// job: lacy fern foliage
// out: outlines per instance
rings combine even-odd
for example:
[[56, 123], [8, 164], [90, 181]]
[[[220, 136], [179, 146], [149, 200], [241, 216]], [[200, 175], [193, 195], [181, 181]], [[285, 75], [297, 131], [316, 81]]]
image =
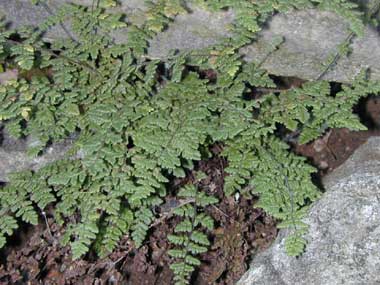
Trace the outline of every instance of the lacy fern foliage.
[[[342, 90], [332, 97], [329, 83], [324, 81], [309, 82], [298, 88], [280, 92], [274, 92], [252, 99], [252, 91], [259, 87], [269, 89], [276, 87], [266, 71], [261, 69], [259, 64], [244, 62], [238, 52], [240, 47], [254, 40], [263, 23], [275, 12], [314, 7], [335, 11], [350, 20], [352, 31], [360, 35], [364, 26], [354, 4], [340, 0], [249, 1], [233, 0], [190, 1], [211, 9], [234, 9], [236, 16], [234, 36], [204, 50], [174, 53], [167, 59], [153, 59], [147, 54], [148, 40], [171, 23], [174, 16], [189, 11], [182, 1], [159, 0], [148, 3], [146, 22], [139, 25], [123, 20], [122, 15], [107, 12], [105, 8], [115, 6], [117, 1], [104, 0], [90, 8], [67, 3], [37, 27], [9, 31], [2, 24], [0, 36], [0, 58], [33, 74], [0, 86], [0, 118], [9, 134], [15, 137], [31, 136], [35, 141], [29, 151], [32, 156], [40, 156], [49, 144], [69, 138], [75, 141], [65, 157], [37, 171], [26, 171], [12, 175], [11, 182], [0, 190], [0, 246], [4, 246], [6, 239], [18, 226], [18, 220], [37, 225], [41, 212], [53, 204], [55, 220], [67, 229], [61, 243], [70, 245], [74, 258], [79, 258], [93, 248], [101, 257], [110, 254], [123, 236], [130, 235], [137, 247], [143, 244], [150, 229], [157, 218], [155, 209], [161, 205], [168, 194], [168, 183], [175, 177], [184, 177], [196, 166], [196, 162], [209, 157], [208, 147], [216, 143], [224, 143], [223, 155], [228, 161], [224, 189], [226, 197], [237, 193], [260, 197], [257, 206], [281, 221], [278, 227], [290, 229], [285, 249], [291, 255], [297, 256], [304, 250], [307, 225], [303, 222], [309, 203], [317, 199], [320, 193], [309, 177], [315, 170], [302, 158], [291, 153], [288, 146], [276, 131], [279, 126], [299, 134], [299, 143], [310, 142], [332, 127], [364, 128], [352, 113], [352, 107], [364, 95], [380, 92], [380, 84], [367, 80], [367, 73], [362, 72], [351, 85], [343, 85]], [[174, 247], [168, 254], [177, 260], [172, 266], [177, 284], [186, 284], [199, 261], [199, 254], [208, 250], [209, 242], [206, 232], [213, 229], [213, 221], [204, 210], [218, 201], [192, 185], [186, 185], [176, 197], [190, 201], [174, 211], [181, 221], [168, 238]], [[47, 43], [42, 40], [43, 34], [55, 26], [61, 26], [67, 37]], [[118, 28], [127, 28], [128, 41], [116, 44], [110, 35]], [[217, 75], [215, 80], [203, 79], [202, 70], [213, 69]], [[284, 40], [275, 39], [268, 53], [273, 52]], [[47, 1], [33, 1], [49, 9]]]
[[219, 201], [214, 197], [210, 196], [203, 192], [198, 190], [196, 186], [192, 185], [187, 185], [179, 191], [178, 198], [186, 199], [182, 206], [178, 207], [174, 210], [174, 214], [182, 218], [182, 221], [174, 228], [174, 234], [168, 236], [168, 240], [176, 247], [168, 251], [168, 254], [179, 261], [171, 264], [170, 268], [172, 269], [175, 275], [174, 279], [176, 285], [188, 284], [190, 277], [196, 266], [202, 264], [196, 255], [207, 252], [210, 245], [207, 235], [204, 231], [206, 230], [211, 231], [214, 227], [214, 222], [211, 217], [201, 211], [207, 206], [217, 203]]

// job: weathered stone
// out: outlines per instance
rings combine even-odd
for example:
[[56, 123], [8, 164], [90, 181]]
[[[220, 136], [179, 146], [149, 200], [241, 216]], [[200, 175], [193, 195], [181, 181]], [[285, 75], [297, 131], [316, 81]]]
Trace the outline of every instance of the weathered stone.
[[205, 48], [211, 46], [232, 35], [227, 26], [232, 24], [234, 19], [234, 15], [232, 11], [214, 13], [197, 8], [194, 7], [191, 13], [178, 15], [173, 23], [169, 27], [167, 30], [158, 34], [154, 39], [150, 41], [150, 46], [148, 50], [149, 55], [155, 58], [166, 58], [171, 50], [195, 50]]
[[[187, 8], [193, 12], [191, 13], [177, 16], [174, 23], [164, 32], [159, 34], [151, 43], [150, 55], [154, 57], [164, 58], [171, 49], [200, 49], [215, 44], [221, 39], [232, 35], [228, 32], [227, 25], [231, 24], [233, 20], [233, 13], [230, 11], [226, 12], [214, 13], [209, 12], [191, 5]], [[36, 6], [31, 4], [29, 0], [18, 0], [14, 1], [0, 0], [0, 13], [5, 15], [10, 22], [10, 27], [19, 27], [25, 25], [36, 25], [49, 16], [49, 14], [43, 6]], [[134, 0], [125, 0], [120, 2], [121, 6], [112, 10], [127, 14], [128, 20], [136, 24], [143, 24], [145, 17], [144, 11], [148, 8], [144, 5], [144, 1]], [[48, 8], [54, 11], [63, 3], [70, 2], [90, 6], [92, 5], [92, 0], [86, 0], [82, 1], [78, 0], [71, 1], [67, 0], [62, 1], [58, 0], [48, 1]], [[58, 37], [66, 37], [65, 31], [60, 27], [56, 27], [45, 35], [45, 40], [53, 40]], [[119, 42], [127, 41], [127, 29], [121, 29], [113, 34], [116, 41]]]
[[[314, 10], [292, 11], [285, 14], [275, 15], [269, 22], [268, 27], [261, 32], [257, 42], [242, 49], [241, 52], [247, 61], [260, 61], [267, 56], [267, 47], [275, 36], [282, 36], [286, 40], [280, 48], [266, 59], [262, 67], [266, 69], [272, 74], [284, 76], [294, 76], [309, 80], [316, 79], [323, 70], [322, 65], [330, 55], [336, 51], [339, 44], [345, 40], [349, 32], [347, 21], [333, 13]], [[229, 11], [214, 13], [190, 6], [191, 13], [177, 16], [167, 29], [150, 41], [149, 56], [156, 58], [166, 58], [171, 50], [195, 50], [204, 48], [217, 43], [222, 39], [230, 37], [232, 32], [228, 28], [234, 19], [234, 11]], [[373, 51], [380, 50], [380, 38], [376, 30], [367, 27], [363, 38], [355, 38], [352, 45], [353, 51], [349, 58], [343, 58], [339, 60], [338, 65], [325, 75], [324, 79], [341, 82], [350, 82], [362, 68], [371, 68], [372, 79], [380, 79], [380, 54]], [[0, 13], [5, 14], [14, 27], [29, 24], [36, 25], [48, 16], [48, 12], [42, 7], [32, 6], [29, 0], [0, 0]], [[143, 1], [135, 0], [123, 0], [117, 11], [126, 13], [129, 20], [139, 23], [144, 22], [146, 7]], [[65, 36], [65, 32], [58, 26], [46, 35], [47, 40]], [[113, 34], [117, 42], [127, 41], [126, 28]], [[61, 4], [70, 0], [48, 0], [49, 6], [53, 11]], [[357, 0], [365, 10], [375, 4], [374, 0]], [[93, 0], [75, 1], [69, 1], [87, 5], [91, 5]]]
[[[10, 28], [15, 28], [27, 25], [28, 26], [36, 26], [49, 16], [48, 11], [38, 6], [32, 5], [30, 1], [24, 0], [16, 0], [12, 1], [6, 0], [0, 0], [0, 16], [4, 16]], [[60, 27], [55, 27], [45, 36], [49, 39], [64, 35], [65, 34], [64, 30]], [[55, 2], [49, 2], [49, 6], [54, 12], [58, 4]]]
[[0, 73], [0, 84], [2, 84], [10, 80], [18, 79], [17, 78], [19, 73], [17, 69], [11, 69], [4, 72]]
[[[27, 25], [31, 26], [35, 26], [39, 24], [50, 15], [51, 11], [53, 13], [64, 3], [72, 3], [90, 6], [93, 4], [93, 0], [51, 0], [47, 1], [47, 6], [50, 12], [45, 7], [41, 5], [33, 5], [30, 0], [0, 0], [0, 15], [5, 16], [10, 28], [15, 28]], [[147, 8], [143, 1], [137, 0], [129, 0], [125, 1], [120, 1], [121, 6], [109, 10], [116, 12], [125, 14], [129, 20], [133, 20], [134, 23], [139, 24], [143, 24], [145, 17], [145, 12]], [[68, 36], [61, 26], [57, 26], [52, 29], [44, 36], [45, 40], [51, 41], [57, 38], [66, 37]], [[127, 31], [126, 29], [121, 29], [113, 35], [116, 41], [126, 41], [127, 39], [126, 35]]]
[[[293, 76], [309, 80], [317, 79], [324, 69], [322, 63], [326, 62], [329, 56], [336, 53], [339, 44], [345, 41], [350, 32], [348, 23], [340, 17], [331, 12], [313, 10], [311, 9], [302, 11], [293, 11], [288, 13], [275, 16], [269, 23], [268, 28], [263, 30], [258, 41], [240, 50], [245, 56], [245, 60], [260, 62], [265, 56], [265, 47], [271, 42], [274, 37], [282, 36], [285, 40], [281, 47], [267, 58], [263, 64], [262, 67], [271, 73], [282, 76]], [[372, 79], [380, 79], [380, 54], [373, 51], [380, 51], [380, 38], [378, 33], [374, 28], [366, 27], [364, 36], [355, 38], [351, 44], [352, 52], [349, 57], [344, 57], [339, 59], [337, 65], [328, 72], [323, 79], [340, 82], [349, 82], [364, 68], [370, 68]]]
[[28, 147], [32, 146], [37, 142], [30, 137], [23, 139], [14, 139], [8, 136], [6, 132], [3, 129], [0, 140], [0, 182], [8, 182], [8, 176], [10, 173], [25, 170], [37, 170], [46, 165], [59, 159], [63, 158], [72, 145], [73, 139], [68, 139], [59, 143], [54, 143], [45, 149], [42, 155], [33, 158], [28, 155], [27, 152]]
[[[0, 13], [10, 21], [11, 27], [19, 27], [25, 25], [37, 25], [49, 16], [49, 12], [41, 5], [33, 5], [30, 0], [0, 0]], [[143, 1], [137, 0], [124, 0], [119, 2], [120, 6], [109, 10], [122, 13], [135, 18], [139, 16], [143, 16], [147, 8]], [[47, 0], [47, 6], [52, 12], [56, 11], [59, 6], [65, 3], [71, 3], [85, 5], [91, 7], [94, 1], [90, 0]], [[64, 36], [64, 32], [60, 29], [57, 34], [51, 36], [55, 37]]]
[[306, 221], [310, 226], [310, 230], [307, 236], [308, 243], [305, 253], [298, 258], [288, 257], [284, 249], [284, 238], [288, 232], [282, 230], [274, 243], [268, 250], [258, 254], [253, 260], [251, 268], [239, 281], [237, 285], [304, 285], [331, 285], [340, 284], [371, 285], [380, 284], [380, 250], [380, 157], [380, 137], [372, 137], [354, 153], [349, 160], [324, 179], [323, 183], [326, 190], [321, 199], [313, 205]]

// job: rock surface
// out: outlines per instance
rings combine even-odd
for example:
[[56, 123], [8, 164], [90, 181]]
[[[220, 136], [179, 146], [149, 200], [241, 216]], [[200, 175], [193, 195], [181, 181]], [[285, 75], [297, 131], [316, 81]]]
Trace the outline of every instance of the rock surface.
[[[24, 170], [36, 170], [52, 162], [64, 157], [64, 156], [72, 145], [73, 140], [68, 139], [60, 143], [55, 143], [45, 149], [43, 154], [37, 157], [32, 158], [27, 153], [27, 149], [36, 142], [30, 137], [26, 139], [14, 139], [8, 136], [4, 130], [0, 132], [0, 182], [8, 182], [8, 176], [10, 173]], [[1, 124], [0, 129], [1, 131]]]
[[[75, 3], [77, 4], [91, 6], [93, 2], [92, 0], [51, 0], [47, 1], [48, 5], [47, 6], [33, 5], [30, 0], [0, 0], [0, 16], [5, 16], [10, 28], [15, 28], [27, 25], [36, 26], [49, 16], [50, 14], [55, 12], [63, 3]], [[126, 1], [120, 1], [121, 5], [114, 10], [119, 13], [123, 13], [127, 16], [129, 20], [133, 20], [136, 24], [144, 22], [144, 14], [147, 8], [142, 0], [128, 0]], [[45, 39], [49, 41], [62, 37], [67, 37], [66, 33], [62, 27], [56, 26], [45, 35]], [[127, 29], [121, 29], [114, 36], [117, 41], [127, 41], [127, 35], [126, 37]]]
[[[0, 0], [0, 15], [6, 16], [6, 19], [10, 21], [11, 27], [19, 27], [25, 25], [37, 25], [49, 16], [49, 11], [43, 5], [33, 5], [30, 0]], [[144, 11], [147, 9], [144, 1], [138, 0], [122, 0], [124, 1], [119, 1], [121, 5], [114, 10], [120, 13], [124, 13], [128, 16], [142, 16]], [[64, 3], [73, 3], [82, 5], [91, 6], [94, 0], [48, 0], [47, 5], [48, 9], [54, 12], [58, 7]], [[64, 32], [59, 29], [58, 34], [50, 36], [56, 37], [64, 36]]]
[[[285, 40], [279, 49], [270, 55], [261, 66], [266, 69], [271, 73], [282, 76], [292, 76], [302, 78], [308, 80], [316, 80], [323, 70], [322, 63], [327, 61], [328, 57], [337, 52], [337, 48], [340, 43], [344, 42], [350, 33], [348, 24], [344, 19], [331, 12], [314, 10], [293, 11], [288, 13], [275, 16], [269, 24], [268, 28], [262, 31], [259, 41], [245, 47], [241, 50], [247, 61], [261, 61], [265, 56], [264, 47], [269, 45], [274, 37], [283, 37]], [[380, 37], [378, 32], [370, 27], [366, 27], [364, 36], [354, 38], [351, 45], [352, 51], [349, 57], [343, 57], [339, 59], [337, 65], [328, 72], [323, 78], [330, 81], [345, 82], [350, 82], [364, 68], [370, 68], [371, 72], [371, 78], [376, 79], [380, 79], [380, 54], [372, 51], [380, 51]]]
[[[348, 36], [348, 23], [334, 13], [312, 10], [305, 11], [291, 11], [285, 14], [275, 15], [269, 22], [268, 27], [263, 30], [255, 43], [244, 48], [241, 51], [247, 61], [261, 61], [267, 54], [266, 48], [274, 36], [282, 36], [285, 41], [278, 50], [269, 56], [262, 66], [272, 74], [283, 76], [294, 76], [309, 80], [316, 79], [323, 70], [321, 63], [326, 61], [327, 57], [336, 51], [339, 44]], [[169, 25], [168, 29], [157, 35], [150, 43], [149, 55], [156, 58], [165, 58], [173, 48], [179, 50], [200, 49], [212, 45], [224, 38], [232, 36], [228, 28], [234, 19], [233, 11], [213, 13], [191, 6], [192, 13], [177, 16], [174, 22]], [[323, 79], [340, 82], [350, 82], [361, 68], [371, 68], [372, 79], [380, 79], [380, 54], [373, 51], [380, 50], [380, 36], [375, 29], [367, 27], [363, 38], [355, 38], [352, 45], [353, 50], [350, 57], [341, 59], [336, 67], [326, 74]], [[14, 27], [29, 24], [35, 25], [48, 16], [48, 12], [42, 7], [31, 6], [30, 0], [0, 0], [0, 14], [4, 14]], [[142, 23], [146, 9], [143, 1], [137, 0], [122, 0], [118, 12], [126, 13], [130, 20]], [[91, 5], [92, 0], [79, 1], [59, 0], [48, 0], [49, 6], [53, 10], [64, 2], [73, 2]], [[59, 27], [47, 34], [48, 39], [64, 36], [65, 32]], [[114, 34], [115, 41], [122, 42], [127, 40], [126, 28]], [[364, 8], [373, 5], [374, 0], [357, 0]]]
[[[10, 137], [5, 130], [4, 123], [0, 122], [0, 182], [8, 182], [8, 176], [10, 173], [29, 169], [32, 170], [36, 170], [51, 162], [62, 158], [71, 146], [73, 141], [72, 139], [68, 139], [60, 143], [55, 143], [45, 149], [43, 154], [37, 157], [33, 158], [28, 155], [27, 152], [28, 147], [32, 147], [36, 142], [31, 136], [25, 139], [15, 139]], [[0, 73], [0, 85], [7, 81], [16, 79], [18, 75], [18, 71], [15, 69]]]
[[173, 23], [165, 31], [158, 34], [154, 39], [150, 41], [150, 46], [148, 50], [149, 55], [156, 58], [166, 58], [171, 50], [195, 50], [204, 48], [216, 44], [225, 38], [232, 36], [232, 34], [227, 27], [232, 24], [234, 19], [234, 13], [231, 11], [214, 13], [197, 8], [193, 8], [191, 13], [178, 15]]
[[310, 226], [310, 230], [307, 236], [308, 243], [305, 253], [298, 258], [293, 258], [286, 255], [284, 251], [284, 237], [287, 231], [281, 231], [274, 244], [266, 251], [259, 254], [254, 258], [250, 270], [239, 280], [238, 285], [333, 285], [337, 284], [370, 285], [380, 284], [380, 218], [380, 137], [372, 137], [353, 154], [350, 159], [323, 180], [326, 191], [320, 200], [314, 204], [306, 221]]

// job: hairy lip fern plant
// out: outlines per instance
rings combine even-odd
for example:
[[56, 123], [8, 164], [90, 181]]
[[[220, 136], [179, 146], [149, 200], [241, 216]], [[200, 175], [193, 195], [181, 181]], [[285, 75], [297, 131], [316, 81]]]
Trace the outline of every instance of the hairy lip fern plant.
[[[266, 72], [259, 64], [243, 62], [237, 52], [240, 47], [254, 40], [263, 22], [275, 12], [312, 7], [333, 10], [350, 21], [352, 32], [362, 34], [363, 22], [353, 3], [341, 0], [279, 0], [259, 1], [229, 0], [191, 1], [210, 9], [233, 8], [236, 13], [234, 37], [201, 51], [176, 53], [165, 60], [151, 59], [146, 51], [149, 39], [167, 26], [176, 14], [187, 13], [182, 0], [161, 0], [149, 3], [146, 21], [142, 26], [123, 20], [122, 15], [107, 12], [106, 8], [116, 5], [116, 1], [95, 1], [91, 8], [67, 3], [37, 27], [7, 30], [3, 21], [0, 37], [0, 56], [3, 61], [16, 63], [21, 70], [41, 69], [48, 72], [37, 74], [30, 79], [21, 78], [0, 86], [0, 121], [5, 123], [7, 131], [14, 137], [34, 136], [38, 141], [29, 151], [32, 156], [39, 156], [50, 142], [58, 142], [76, 133], [76, 140], [66, 157], [35, 172], [25, 171], [12, 175], [10, 183], [0, 189], [0, 247], [18, 226], [18, 219], [36, 225], [41, 212], [49, 205], [54, 205], [54, 217], [66, 230], [61, 243], [71, 245], [73, 258], [80, 258], [92, 248], [101, 256], [105, 256], [115, 248], [121, 237], [129, 234], [137, 247], [142, 245], [151, 226], [157, 219], [154, 209], [165, 201], [168, 182], [174, 177], [183, 177], [194, 168], [194, 162], [208, 157], [208, 147], [217, 142], [223, 142], [225, 146], [222, 154], [228, 161], [224, 189], [227, 196], [238, 192], [261, 197], [257, 205], [282, 222], [277, 227], [290, 229], [285, 245], [287, 253], [295, 257], [303, 252], [306, 242], [303, 236], [307, 231], [307, 225], [303, 222], [309, 203], [318, 199], [319, 193], [310, 176], [315, 170], [303, 158], [290, 153], [287, 144], [276, 135], [276, 129], [280, 124], [291, 131], [299, 131], [299, 143], [310, 142], [331, 127], [346, 127], [358, 130], [365, 128], [352, 113], [352, 106], [367, 94], [380, 92], [380, 83], [368, 81], [366, 72], [360, 73], [352, 84], [346, 85], [334, 96], [330, 96], [330, 83], [323, 81], [308, 82], [299, 88], [277, 93], [271, 93], [254, 100], [246, 99], [254, 87], [276, 87]], [[182, 220], [168, 239], [174, 247], [167, 253], [177, 261], [171, 265], [175, 275], [175, 284], [186, 284], [196, 266], [200, 264], [198, 255], [208, 250], [207, 230], [212, 230], [214, 221], [204, 211], [209, 205], [218, 202], [195, 185], [186, 185], [176, 196], [191, 201], [174, 210]], [[63, 27], [68, 36], [46, 44], [41, 36], [55, 25]], [[128, 42], [116, 44], [111, 36], [113, 29], [128, 28]], [[202, 78], [199, 71], [212, 68], [218, 75], [215, 83]], [[47, 8], [46, 1], [32, 1]], [[162, 76], [162, 65], [167, 76]]]

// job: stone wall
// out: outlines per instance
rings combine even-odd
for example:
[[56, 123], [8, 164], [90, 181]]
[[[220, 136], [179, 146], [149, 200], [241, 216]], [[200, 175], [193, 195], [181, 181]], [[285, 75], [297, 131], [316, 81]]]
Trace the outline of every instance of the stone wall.
[[[268, 26], [262, 30], [257, 42], [247, 46], [240, 51], [247, 61], [255, 61], [260, 62], [266, 55], [266, 48], [276, 36], [282, 37], [284, 42], [277, 51], [267, 58], [262, 66], [272, 74], [283, 76], [293, 76], [309, 80], [316, 79], [323, 69], [320, 64], [326, 61], [327, 57], [336, 50], [338, 45], [346, 38], [349, 32], [347, 22], [333, 13], [314, 10], [292, 11], [285, 14], [277, 14], [268, 22]], [[174, 22], [164, 31], [156, 36], [150, 43], [149, 53], [152, 57], [165, 59], [171, 49], [186, 50], [203, 48], [217, 43], [220, 39], [231, 36], [228, 26], [234, 21], [234, 11], [214, 13], [192, 6], [189, 9], [191, 13], [177, 16]], [[324, 78], [329, 81], [350, 82], [362, 68], [370, 68], [372, 79], [380, 79], [380, 53], [373, 52], [380, 49], [380, 39], [378, 31], [370, 27], [366, 27], [364, 38], [354, 38], [352, 46], [353, 50], [349, 58], [340, 59], [337, 67], [328, 72]], [[31, 5], [29, 0], [0, 0], [0, 13], [5, 15], [13, 27], [28, 24], [36, 25], [50, 14], [44, 8]], [[123, 0], [118, 10], [124, 13], [134, 21], [143, 22], [146, 8], [142, 1], [134, 0]], [[60, 27], [46, 35], [47, 40], [52, 40], [56, 37], [66, 36], [64, 32]], [[115, 39], [119, 42], [127, 41], [126, 28], [114, 34]], [[53, 11], [66, 0], [49, 0], [49, 6]], [[374, 0], [361, 0], [360, 3], [365, 7], [373, 4]], [[82, 1], [70, 1], [89, 5], [93, 2], [89, 0]]]

